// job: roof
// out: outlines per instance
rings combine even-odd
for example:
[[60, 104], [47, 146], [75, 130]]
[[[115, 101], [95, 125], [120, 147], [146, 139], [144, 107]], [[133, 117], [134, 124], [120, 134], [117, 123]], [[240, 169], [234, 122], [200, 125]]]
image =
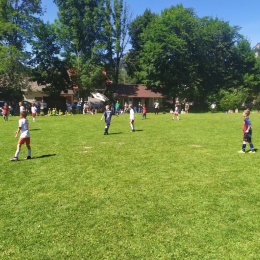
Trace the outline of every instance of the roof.
[[147, 89], [145, 86], [136, 84], [126, 84], [124, 85], [117, 85], [113, 87], [114, 95], [116, 97], [121, 97], [140, 98], [162, 98], [163, 96], [161, 93], [155, 92], [152, 91]]

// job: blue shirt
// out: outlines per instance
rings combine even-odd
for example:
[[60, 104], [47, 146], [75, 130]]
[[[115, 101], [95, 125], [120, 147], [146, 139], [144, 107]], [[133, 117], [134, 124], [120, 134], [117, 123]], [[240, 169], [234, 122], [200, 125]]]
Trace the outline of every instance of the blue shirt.
[[109, 124], [110, 124], [110, 123], [112, 116], [112, 111], [110, 110], [105, 110], [104, 114], [103, 114], [105, 118], [106, 123]]

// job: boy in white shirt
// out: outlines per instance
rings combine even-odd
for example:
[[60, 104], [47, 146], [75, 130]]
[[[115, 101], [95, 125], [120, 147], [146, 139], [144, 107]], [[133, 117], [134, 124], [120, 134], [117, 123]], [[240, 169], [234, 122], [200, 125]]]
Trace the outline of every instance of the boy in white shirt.
[[134, 126], [134, 111], [132, 105], [132, 104], [129, 105], [130, 113], [130, 120], [131, 132], [134, 132], [135, 131]]
[[27, 119], [26, 120], [27, 113], [26, 111], [22, 111], [20, 114], [19, 124], [18, 129], [15, 133], [15, 137], [17, 138], [19, 133], [21, 132], [19, 140], [18, 139], [17, 149], [14, 157], [9, 160], [12, 161], [18, 161], [19, 153], [20, 153], [21, 145], [25, 143], [27, 147], [28, 151], [28, 154], [27, 159], [31, 159], [31, 153], [30, 140], [29, 123]]
[[31, 109], [32, 116], [33, 118], [33, 122], [36, 122], [36, 118], [37, 108], [35, 104], [36, 103], [33, 103]]

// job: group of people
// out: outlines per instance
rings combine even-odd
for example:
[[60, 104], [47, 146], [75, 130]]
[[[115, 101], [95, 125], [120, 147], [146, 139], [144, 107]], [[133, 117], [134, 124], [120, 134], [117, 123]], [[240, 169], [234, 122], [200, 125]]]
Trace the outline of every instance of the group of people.
[[[17, 138], [20, 132], [20, 137], [18, 141], [16, 150], [13, 158], [10, 159], [10, 161], [18, 161], [19, 156], [22, 144], [26, 144], [28, 152], [26, 159], [31, 159], [30, 133], [29, 130], [29, 122], [27, 118], [27, 112], [24, 107], [22, 102], [19, 102], [20, 112], [20, 118], [18, 122], [18, 128], [15, 132], [15, 138]], [[250, 119], [249, 120], [250, 110], [246, 108], [243, 112], [244, 121], [243, 119], [243, 137], [242, 148], [238, 153], [246, 153], [246, 144], [249, 143], [250, 149], [249, 153], [255, 153], [255, 149], [252, 140], [252, 125]], [[106, 109], [101, 118], [101, 122], [105, 117], [105, 124], [104, 135], [108, 135], [108, 131], [111, 123], [111, 119], [113, 114], [118, 115], [111, 110], [109, 105], [107, 104]], [[128, 107], [130, 118], [129, 116], [130, 122], [131, 132], [135, 132], [135, 124], [134, 126], [135, 118], [135, 112], [131, 103]], [[37, 108], [35, 103], [33, 103], [31, 109], [32, 114], [33, 122], [36, 122]], [[6, 102], [3, 108], [3, 112], [4, 120], [7, 121], [8, 119], [8, 106]], [[179, 113], [178, 108], [178, 103], [175, 106], [174, 116], [179, 120], [178, 113]], [[146, 108], [144, 104], [142, 107], [143, 119], [146, 118]]]

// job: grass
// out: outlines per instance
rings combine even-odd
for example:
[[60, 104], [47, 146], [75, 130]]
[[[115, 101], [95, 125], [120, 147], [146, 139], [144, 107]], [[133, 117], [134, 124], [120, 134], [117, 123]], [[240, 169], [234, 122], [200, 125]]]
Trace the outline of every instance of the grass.
[[[38, 117], [35, 124], [29, 116], [31, 133], [32, 160], [23, 160], [27, 155], [26, 146], [22, 147], [19, 162], [10, 162], [9, 158], [13, 157], [17, 142], [13, 134], [17, 127], [18, 117], [10, 117], [8, 122], [1, 122], [2, 133], [1, 144], [2, 149], [0, 183], [0, 259], [169, 259], [259, 259], [260, 229], [260, 189], [259, 154], [238, 154], [242, 141], [242, 114], [180, 114], [181, 121], [173, 121], [170, 114], [148, 114], [146, 120], [141, 120], [141, 115], [136, 115], [136, 133], [130, 133], [129, 114], [113, 118], [108, 137], [103, 135], [104, 122], [100, 122], [101, 115], [81, 115], [62, 117]], [[260, 136], [258, 130], [260, 126], [258, 113], [252, 113], [250, 117], [253, 124], [253, 143], [258, 147]]]

